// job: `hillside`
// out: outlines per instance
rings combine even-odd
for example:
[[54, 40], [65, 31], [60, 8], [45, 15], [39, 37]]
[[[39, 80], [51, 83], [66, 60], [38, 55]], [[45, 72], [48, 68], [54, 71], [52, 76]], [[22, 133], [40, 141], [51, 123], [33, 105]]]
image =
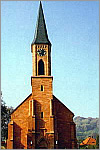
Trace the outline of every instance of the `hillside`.
[[76, 125], [76, 131], [77, 139], [84, 139], [89, 136], [94, 136], [92, 137], [96, 138], [96, 135], [100, 133], [98, 133], [99, 131], [99, 118], [94, 118], [90, 117], [86, 118], [78, 116], [74, 118], [74, 121]]

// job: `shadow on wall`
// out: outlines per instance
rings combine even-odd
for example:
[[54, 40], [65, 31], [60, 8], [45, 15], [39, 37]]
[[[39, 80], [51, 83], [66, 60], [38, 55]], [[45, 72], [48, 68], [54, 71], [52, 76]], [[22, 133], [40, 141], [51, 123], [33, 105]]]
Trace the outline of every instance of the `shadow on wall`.
[[16, 149], [20, 149], [18, 148], [23, 149], [24, 149], [24, 146], [21, 142], [21, 130], [23, 130], [19, 127], [21, 126], [18, 126], [14, 121], [14, 139], [13, 148]]
[[[46, 149], [51, 145], [49, 145], [51, 140], [52, 142], [53, 140], [53, 134], [52, 136], [48, 134], [46, 134], [47, 130], [46, 129], [46, 122], [44, 120], [44, 115], [41, 108], [41, 104], [37, 101], [34, 101], [34, 113], [35, 117], [30, 116], [28, 119], [29, 123], [28, 128], [27, 139], [26, 138], [25, 140], [27, 140], [27, 147], [29, 149], [34, 149], [34, 147], [37, 149]], [[25, 147], [26, 146], [22, 144], [22, 140], [24, 140], [24, 139], [20, 139], [25, 137], [22, 137], [22, 132], [23, 128], [21, 128], [18, 124], [14, 122], [14, 139], [13, 148], [16, 149], [24, 149]], [[34, 124], [35, 122], [35, 126]]]
[[[45, 128], [45, 122], [43, 118], [44, 118], [44, 112], [42, 112], [41, 105], [41, 103], [37, 102], [39, 101], [34, 100], [34, 113], [33, 113], [35, 116], [35, 121], [34, 119], [35, 123], [35, 134], [32, 134], [32, 130], [34, 133], [34, 129], [31, 127], [30, 127], [27, 137], [27, 142], [28, 146], [27, 144], [28, 149], [32, 149], [34, 147], [37, 149], [47, 149], [48, 147], [47, 137], [45, 133], [47, 130]], [[30, 116], [30, 120], [31, 122], [31, 118]]]

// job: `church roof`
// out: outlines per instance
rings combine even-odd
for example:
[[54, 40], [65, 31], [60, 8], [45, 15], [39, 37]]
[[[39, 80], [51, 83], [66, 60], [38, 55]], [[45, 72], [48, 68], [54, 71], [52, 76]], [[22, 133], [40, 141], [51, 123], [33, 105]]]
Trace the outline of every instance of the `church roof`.
[[57, 97], [53, 95], [53, 100], [57, 99], [55, 100], [60, 101], [58, 102], [62, 105], [74, 116], [74, 113], [70, 110], [67, 108], [68, 107], [64, 105]]
[[85, 139], [80, 145], [96, 145], [96, 140], [93, 138], [89, 137]]
[[42, 5], [41, 1], [40, 0], [40, 4], [39, 8], [37, 21], [35, 33], [33, 42], [31, 43], [34, 44], [51, 44], [48, 38], [48, 36], [46, 26], [43, 12]]

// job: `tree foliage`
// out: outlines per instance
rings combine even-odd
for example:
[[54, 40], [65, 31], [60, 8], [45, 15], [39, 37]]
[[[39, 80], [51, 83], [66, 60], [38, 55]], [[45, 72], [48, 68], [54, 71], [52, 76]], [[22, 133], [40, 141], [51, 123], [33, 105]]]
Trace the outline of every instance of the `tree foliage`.
[[96, 148], [99, 149], [99, 135], [97, 135], [96, 142]]
[[7, 107], [5, 102], [3, 101], [2, 92], [1, 95], [1, 140], [3, 140], [7, 139], [8, 131], [8, 124], [10, 120], [10, 113], [12, 112], [13, 108], [14, 107]]
[[86, 118], [78, 116], [79, 117], [75, 117], [74, 120], [74, 121], [76, 125], [76, 133], [78, 141], [79, 139], [83, 139], [82, 140], [87, 138], [89, 136], [94, 136], [92, 137], [96, 138], [96, 136], [99, 132], [99, 118], [94, 118], [90, 117]]

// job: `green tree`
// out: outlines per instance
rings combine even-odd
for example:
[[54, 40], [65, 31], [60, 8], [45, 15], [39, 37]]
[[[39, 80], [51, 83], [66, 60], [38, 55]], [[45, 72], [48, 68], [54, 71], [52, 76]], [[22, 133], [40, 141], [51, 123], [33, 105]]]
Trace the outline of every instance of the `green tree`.
[[8, 133], [8, 124], [10, 120], [10, 113], [12, 112], [13, 108], [14, 107], [7, 107], [5, 102], [3, 101], [2, 92], [1, 93], [1, 140], [3, 140], [7, 139]]
[[99, 135], [97, 135], [96, 140], [96, 148], [99, 149]]

